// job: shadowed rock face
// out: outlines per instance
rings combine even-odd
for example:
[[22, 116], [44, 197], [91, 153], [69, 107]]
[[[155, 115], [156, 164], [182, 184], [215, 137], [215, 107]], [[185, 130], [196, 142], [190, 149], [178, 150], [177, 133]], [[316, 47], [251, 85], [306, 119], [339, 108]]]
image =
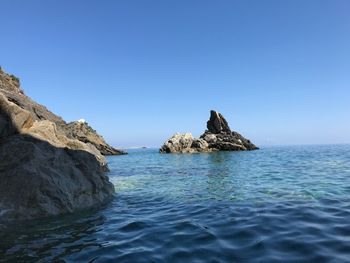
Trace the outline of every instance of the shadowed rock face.
[[215, 111], [211, 110], [210, 113], [210, 118], [207, 123], [207, 127], [208, 131], [214, 134], [218, 134], [224, 132], [231, 132], [231, 131], [227, 122], [223, 116], [219, 113]]
[[210, 118], [207, 123], [207, 130], [200, 137], [200, 139], [195, 138], [186, 134], [176, 134], [164, 143], [164, 144], [160, 149], [160, 153], [190, 153], [201, 152], [224, 151], [237, 151], [254, 150], [259, 149], [255, 145], [238, 133], [231, 130], [227, 122], [223, 116], [219, 113], [212, 110], [210, 113]]
[[114, 188], [107, 178], [104, 174], [107, 168], [101, 161], [97, 160], [96, 156], [84, 150], [74, 150], [67, 148], [59, 148], [52, 145], [46, 141], [37, 139], [29, 135], [18, 134], [5, 138], [1, 138], [0, 151], [0, 156], [1, 160], [0, 167], [0, 220], [7, 220], [14, 219], [25, 220], [69, 213], [94, 207], [99, 207], [111, 199], [114, 193]]
[[19, 86], [19, 82], [0, 70], [0, 213], [0, 219], [29, 219], [61, 214], [99, 206], [111, 199], [114, 193], [114, 188], [104, 173], [108, 170], [105, 158], [97, 148], [91, 143], [86, 143], [74, 138], [69, 138], [62, 128], [65, 123], [61, 118], [55, 115], [23, 94]]

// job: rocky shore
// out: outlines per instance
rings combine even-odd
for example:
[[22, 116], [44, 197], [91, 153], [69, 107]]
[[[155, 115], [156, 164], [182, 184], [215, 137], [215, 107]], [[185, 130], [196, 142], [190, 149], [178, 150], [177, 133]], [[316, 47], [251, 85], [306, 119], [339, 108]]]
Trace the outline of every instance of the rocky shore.
[[110, 146], [85, 122], [66, 123], [62, 118], [52, 113], [45, 107], [37, 103], [24, 94], [17, 77], [9, 75], [0, 69], [0, 204], [0, 219], [30, 219], [62, 214], [99, 206], [108, 201], [113, 196], [114, 188], [105, 174], [108, 168], [104, 155], [125, 153]]
[[236, 132], [231, 130], [225, 118], [219, 113], [212, 110], [210, 113], [210, 118], [207, 123], [207, 129], [199, 138], [194, 138], [191, 133], [181, 134], [177, 133], [165, 142], [163, 146], [159, 149], [161, 153], [194, 153], [201, 152], [224, 151], [239, 151], [254, 150], [259, 149], [252, 142]]

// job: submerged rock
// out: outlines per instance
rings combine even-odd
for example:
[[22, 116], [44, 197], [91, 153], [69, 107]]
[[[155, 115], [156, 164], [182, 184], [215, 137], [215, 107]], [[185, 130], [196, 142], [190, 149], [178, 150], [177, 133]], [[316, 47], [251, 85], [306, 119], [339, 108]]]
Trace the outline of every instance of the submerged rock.
[[15, 81], [0, 69], [0, 201], [0, 219], [29, 219], [61, 214], [99, 206], [113, 197], [114, 189], [113, 184], [109, 182], [108, 177], [104, 174], [108, 169], [105, 158], [95, 146], [93, 139], [85, 141], [67, 135], [67, 129], [66, 124], [61, 118], [47, 110], [44, 106], [38, 104], [25, 95], [19, 86], [19, 81]]
[[212, 110], [210, 113], [210, 118], [207, 123], [207, 130], [201, 135], [199, 139], [193, 137], [190, 133], [182, 134], [176, 134], [167, 141], [164, 144], [160, 149], [160, 153], [191, 153], [200, 152], [223, 151], [235, 151], [254, 150], [259, 149], [255, 145], [238, 133], [231, 130], [227, 122], [223, 116], [219, 113]]

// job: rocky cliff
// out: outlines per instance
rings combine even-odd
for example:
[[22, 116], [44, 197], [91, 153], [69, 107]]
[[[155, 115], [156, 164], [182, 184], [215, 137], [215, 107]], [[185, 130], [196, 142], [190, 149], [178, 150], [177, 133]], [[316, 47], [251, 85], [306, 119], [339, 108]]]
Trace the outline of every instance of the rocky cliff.
[[126, 154], [126, 152], [116, 149], [107, 144], [103, 138], [103, 137], [98, 134], [95, 130], [90, 127], [86, 121], [76, 121], [74, 122], [68, 123], [68, 124], [64, 126], [64, 130], [67, 137], [74, 139], [76, 139], [85, 143], [89, 143], [94, 145], [103, 155], [115, 155]]
[[0, 91], [7, 99], [30, 113], [33, 119], [37, 121], [47, 120], [55, 123], [58, 130], [69, 138], [76, 139], [85, 143], [91, 143], [104, 155], [114, 155], [125, 154], [125, 152], [114, 148], [106, 143], [102, 136], [100, 135], [86, 123], [72, 122], [67, 124], [63, 119], [50, 111], [44, 106], [37, 103], [29, 97], [25, 95], [23, 91], [20, 87], [19, 79], [13, 75], [9, 75], [0, 69]]
[[223, 116], [219, 113], [212, 110], [210, 113], [210, 118], [207, 123], [207, 130], [201, 135], [199, 139], [193, 137], [190, 133], [182, 134], [176, 134], [165, 142], [163, 146], [159, 149], [161, 153], [190, 153], [201, 152], [224, 151], [235, 151], [254, 150], [258, 149], [251, 141], [245, 138], [237, 132], [231, 130], [227, 122]]
[[83, 209], [99, 206], [107, 201], [113, 196], [114, 188], [104, 173], [108, 170], [107, 164], [101, 150], [96, 148], [94, 144], [103, 145], [103, 139], [97, 135], [98, 141], [93, 140], [92, 131], [88, 133], [89, 140], [84, 141], [82, 134], [78, 140], [75, 135], [69, 133], [71, 127], [65, 123], [63, 119], [52, 113], [43, 106], [35, 102], [25, 95], [21, 89], [17, 78], [0, 70], [0, 200], [0, 219], [28, 219], [56, 215]]

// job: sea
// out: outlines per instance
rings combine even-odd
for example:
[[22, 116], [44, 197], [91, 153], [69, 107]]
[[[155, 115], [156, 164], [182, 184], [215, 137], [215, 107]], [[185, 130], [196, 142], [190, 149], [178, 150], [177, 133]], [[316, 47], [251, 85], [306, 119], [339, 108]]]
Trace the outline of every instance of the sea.
[[350, 262], [350, 145], [304, 145], [300, 146], [266, 146], [257, 151], [186, 154], [160, 154], [157, 149], [131, 149], [128, 155], [108, 157], [110, 171], [108, 175], [116, 190], [115, 197], [109, 204], [94, 210], [28, 222], [0, 228], [0, 262], [275, 262]]

